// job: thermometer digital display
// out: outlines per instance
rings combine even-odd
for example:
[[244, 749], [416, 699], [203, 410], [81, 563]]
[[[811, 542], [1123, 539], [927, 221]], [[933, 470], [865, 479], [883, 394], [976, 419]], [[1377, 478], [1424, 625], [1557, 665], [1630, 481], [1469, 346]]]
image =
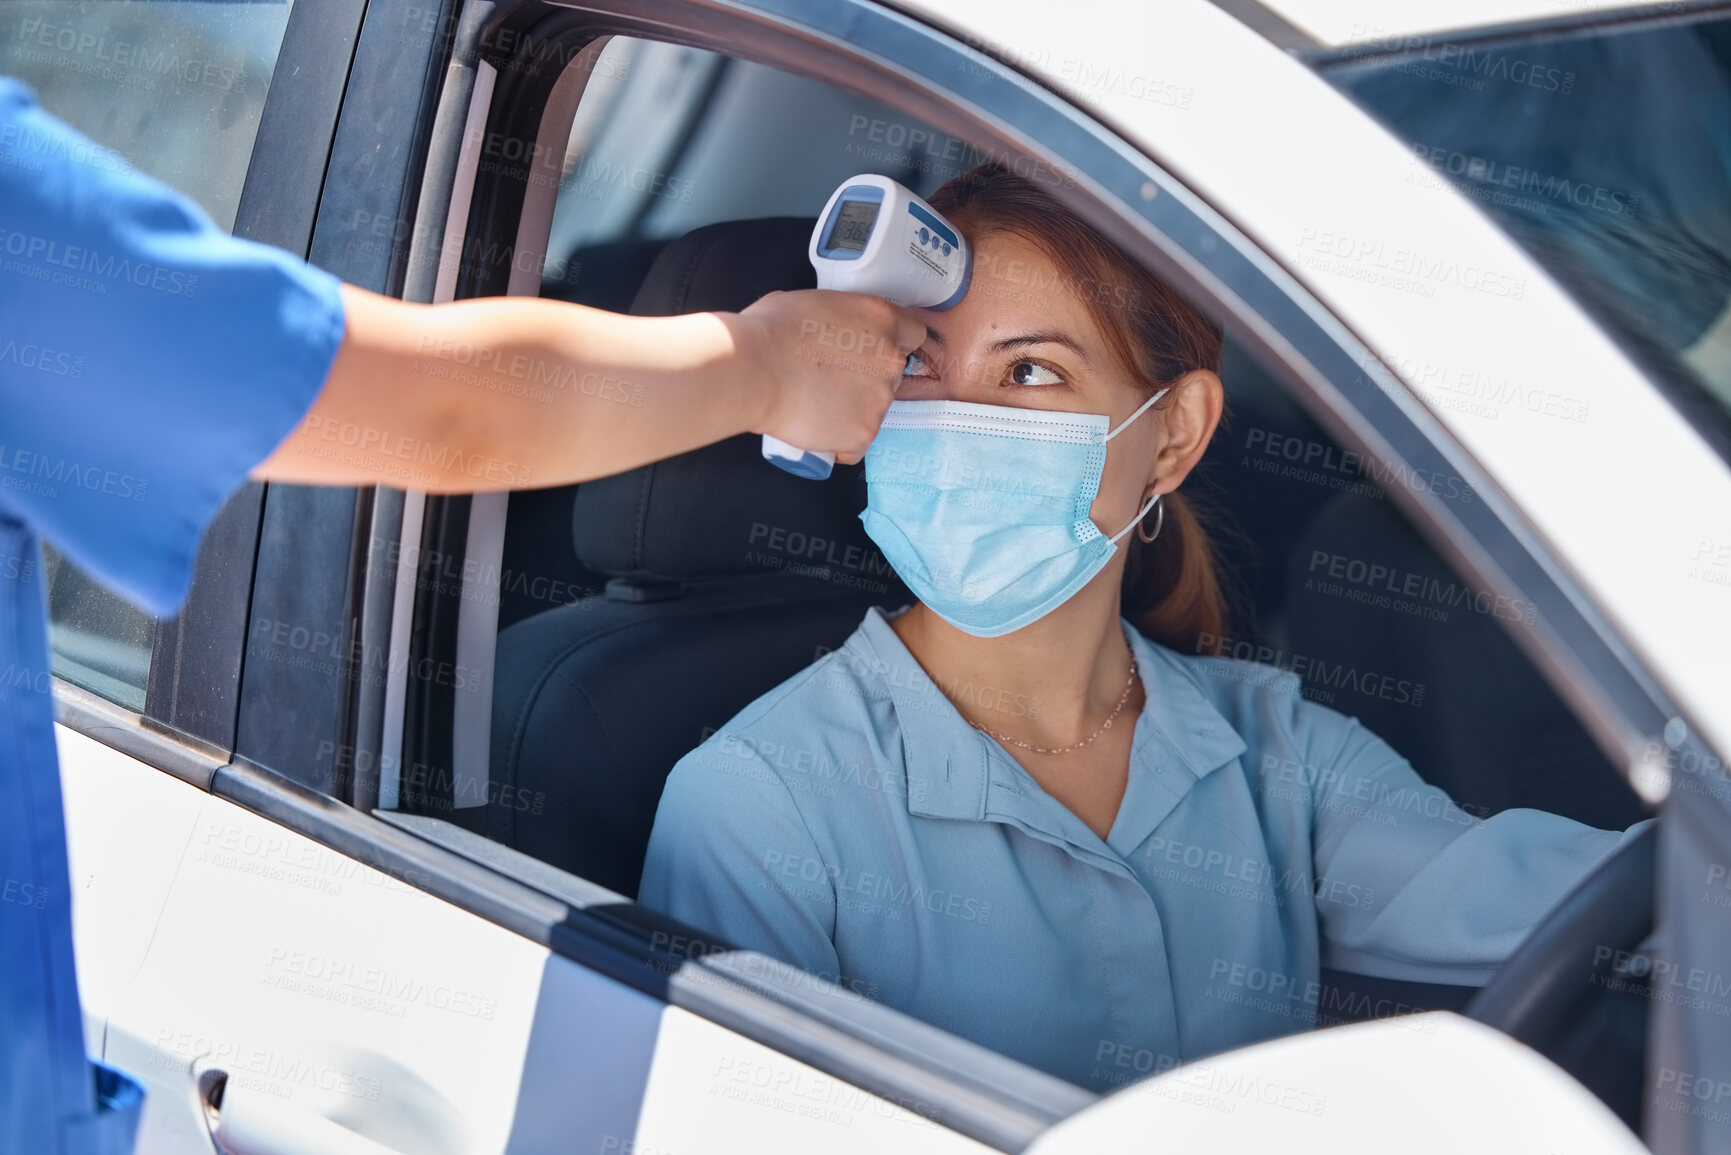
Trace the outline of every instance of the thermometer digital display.
[[863, 252], [880, 210], [880, 204], [856, 200], [843, 200], [832, 218], [831, 229], [823, 247], [840, 255], [840, 251]]
[[[890, 178], [863, 173], [842, 183], [830, 198], [813, 231], [807, 252], [817, 273], [817, 288], [875, 294], [901, 306], [950, 309], [965, 296], [971, 276], [971, 251], [960, 233], [920, 197]], [[764, 434], [763, 455], [774, 464], [797, 475], [819, 479], [829, 476], [834, 460], [833, 453], [806, 451]]]

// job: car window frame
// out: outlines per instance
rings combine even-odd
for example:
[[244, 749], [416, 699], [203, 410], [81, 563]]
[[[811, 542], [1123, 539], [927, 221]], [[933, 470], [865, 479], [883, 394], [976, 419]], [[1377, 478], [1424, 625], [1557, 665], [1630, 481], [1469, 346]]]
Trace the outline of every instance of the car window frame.
[[[400, 507], [400, 499], [377, 487], [337, 488], [276, 483], [265, 488], [247, 627], [280, 621], [313, 629], [328, 628], [341, 672], [334, 678], [314, 664], [247, 660], [245, 638], [233, 751], [238, 756], [347, 803], [354, 793], [353, 761], [340, 754], [353, 746], [352, 730], [365, 666], [357, 636], [367, 615], [368, 561], [365, 549], [378, 511]], [[412, 275], [411, 245], [424, 227], [420, 194], [456, 33], [459, 0], [371, 0], [358, 27], [306, 246], [307, 259], [352, 285], [389, 296], [401, 296]]]

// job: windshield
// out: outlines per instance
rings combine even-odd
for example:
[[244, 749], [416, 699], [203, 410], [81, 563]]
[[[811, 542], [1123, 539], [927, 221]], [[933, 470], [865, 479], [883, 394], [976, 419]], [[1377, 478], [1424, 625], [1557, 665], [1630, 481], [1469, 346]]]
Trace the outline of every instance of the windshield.
[[1721, 15], [1688, 23], [1598, 26], [1485, 41], [1451, 42], [1441, 37], [1347, 50], [1322, 66], [1329, 79], [1395, 130], [1413, 149], [1412, 183], [1450, 183], [1477, 201], [1605, 326], [1727, 460], [1731, 462], [1731, 17]]

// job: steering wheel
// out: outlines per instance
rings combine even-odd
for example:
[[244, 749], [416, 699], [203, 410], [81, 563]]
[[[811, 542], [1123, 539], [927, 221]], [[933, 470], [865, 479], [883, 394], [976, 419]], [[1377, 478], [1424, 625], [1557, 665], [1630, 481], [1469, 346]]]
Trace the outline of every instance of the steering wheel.
[[1608, 969], [1606, 951], [1632, 951], [1651, 931], [1654, 919], [1656, 824], [1648, 826], [1603, 862], [1546, 915], [1513, 955], [1468, 1004], [1462, 1013], [1555, 1058], [1579, 1012], [1595, 991], [1594, 975]]

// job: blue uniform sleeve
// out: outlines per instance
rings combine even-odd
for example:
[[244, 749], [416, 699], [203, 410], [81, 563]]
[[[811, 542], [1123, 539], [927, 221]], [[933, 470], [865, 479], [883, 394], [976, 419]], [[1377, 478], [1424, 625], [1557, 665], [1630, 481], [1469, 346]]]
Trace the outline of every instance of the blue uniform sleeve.
[[184, 599], [199, 538], [227, 495], [291, 432], [321, 389], [344, 334], [344, 317], [337, 279], [280, 250], [230, 237], [188, 200], [41, 111], [26, 86], [0, 77], [0, 510], [25, 521], [83, 569], [158, 616], [172, 613]]
[[1485, 819], [1463, 810], [1441, 789], [1424, 782], [1405, 759], [1355, 720], [1294, 695], [1294, 748], [1303, 751], [1313, 810], [1314, 882], [1324, 944], [1323, 965], [1377, 977], [1466, 985], [1483, 984], [1552, 907], [1645, 822], [1625, 832], [1602, 831], [1561, 816], [1530, 809], [1510, 809]]
[[834, 945], [835, 895], [822, 855], [784, 781], [758, 756], [726, 730], [680, 760], [670, 775], [655, 819], [638, 898], [643, 904], [718, 935], [736, 945], [779, 959], [833, 982], [840, 982], [838, 954]]

